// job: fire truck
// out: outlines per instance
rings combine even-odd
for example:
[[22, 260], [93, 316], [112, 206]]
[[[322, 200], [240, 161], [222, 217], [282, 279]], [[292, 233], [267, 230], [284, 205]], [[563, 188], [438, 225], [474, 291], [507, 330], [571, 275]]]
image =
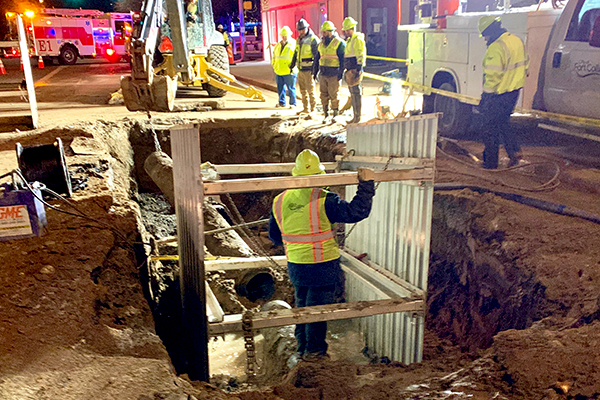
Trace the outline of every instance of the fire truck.
[[97, 10], [69, 9], [42, 9], [40, 13], [26, 12], [24, 18], [28, 35], [31, 55], [43, 57], [45, 62], [50, 64], [55, 60], [64, 65], [72, 65], [76, 63], [78, 58], [106, 57], [110, 61], [117, 61], [121, 59], [127, 60], [127, 41], [131, 33], [131, 16], [127, 13], [107, 13]]

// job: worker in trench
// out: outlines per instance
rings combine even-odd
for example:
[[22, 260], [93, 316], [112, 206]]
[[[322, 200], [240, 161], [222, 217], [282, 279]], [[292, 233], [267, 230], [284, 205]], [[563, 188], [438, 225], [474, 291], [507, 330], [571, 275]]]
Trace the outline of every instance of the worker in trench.
[[483, 127], [483, 141], [485, 146], [483, 156], [483, 167], [487, 169], [498, 169], [499, 146], [502, 141], [509, 158], [508, 167], [519, 164], [521, 157], [520, 148], [515, 135], [509, 124], [510, 118], [519, 97], [520, 90], [524, 87], [528, 64], [528, 58], [523, 43], [519, 37], [510, 33], [501, 26], [500, 17], [492, 16], [484, 16], [478, 20], [478, 27], [487, 44], [487, 49], [483, 62], [483, 72], [484, 76], [483, 91], [478, 109]]
[[[360, 172], [358, 190], [352, 201], [347, 202], [334, 193], [321, 188], [289, 189], [278, 195], [274, 200], [269, 227], [269, 236], [275, 245], [284, 245], [288, 263], [288, 273], [295, 290], [295, 303], [297, 307], [306, 307], [333, 303], [335, 290], [342, 284], [343, 276], [340, 265], [340, 252], [332, 227], [332, 223], [354, 223], [367, 218], [370, 213], [375, 189], [372, 177]], [[317, 361], [328, 357], [326, 340], [327, 322], [296, 324], [295, 335], [297, 342], [297, 356], [306, 361]], [[305, 149], [298, 155], [292, 172], [292, 176], [301, 176], [325, 174], [324, 166], [315, 152]]]
[[350, 92], [350, 99], [353, 111], [353, 117], [348, 123], [356, 123], [360, 122], [362, 106], [362, 89], [363, 69], [366, 64], [366, 46], [363, 33], [356, 32], [355, 28], [358, 22], [351, 17], [344, 18], [342, 26], [343, 32], [346, 39], [346, 43], [344, 59], [344, 67], [345, 71], [344, 76]]
[[299, 66], [298, 80], [298, 84], [302, 98], [303, 108], [298, 114], [314, 112], [316, 108], [315, 89], [315, 85], [313, 77], [313, 66], [318, 54], [319, 39], [310, 28], [309, 24], [305, 19], [301, 18], [297, 23], [296, 27], [299, 34], [294, 54], [290, 68], [294, 68], [296, 64]]
[[336, 33], [334, 24], [330, 21], [325, 21], [321, 27], [321, 42], [318, 46], [318, 53], [317, 58], [314, 62], [313, 73], [314, 79], [319, 82], [320, 96], [324, 114], [323, 124], [328, 123], [329, 111], [329, 107], [331, 104], [332, 114], [331, 122], [335, 122], [339, 112], [339, 89], [344, 70], [343, 66], [345, 47], [345, 43]]

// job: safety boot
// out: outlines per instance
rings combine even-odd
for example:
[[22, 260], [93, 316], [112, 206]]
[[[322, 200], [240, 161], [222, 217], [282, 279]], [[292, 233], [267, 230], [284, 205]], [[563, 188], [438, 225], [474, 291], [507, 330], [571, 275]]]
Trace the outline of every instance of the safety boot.
[[361, 105], [362, 101], [360, 93], [352, 93], [351, 96], [353, 112], [353, 116], [352, 120], [349, 121], [349, 123], [356, 123], [360, 122], [361, 114]]
[[325, 124], [327, 124], [328, 120], [329, 112], [328, 113], [328, 108], [326, 107], [323, 108], [324, 118], [322, 123]]
[[337, 109], [333, 109], [332, 120], [333, 124], [334, 123], [336, 122], [336, 118], [339, 114], [339, 110]]

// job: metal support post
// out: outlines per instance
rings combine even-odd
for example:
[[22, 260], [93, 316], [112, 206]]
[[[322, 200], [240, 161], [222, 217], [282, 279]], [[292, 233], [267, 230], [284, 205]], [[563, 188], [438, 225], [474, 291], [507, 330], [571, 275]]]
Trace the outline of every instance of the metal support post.
[[205, 274], [204, 261], [204, 231], [202, 211], [203, 203], [203, 184], [202, 184], [199, 130], [198, 125], [182, 125], [171, 129], [171, 141], [173, 165], [175, 208], [177, 220], [180, 275], [183, 317], [181, 331], [185, 334], [182, 339], [186, 341], [189, 352], [187, 372], [190, 379], [208, 382], [209, 377], [208, 358], [208, 331], [206, 309], [206, 295], [204, 279]]

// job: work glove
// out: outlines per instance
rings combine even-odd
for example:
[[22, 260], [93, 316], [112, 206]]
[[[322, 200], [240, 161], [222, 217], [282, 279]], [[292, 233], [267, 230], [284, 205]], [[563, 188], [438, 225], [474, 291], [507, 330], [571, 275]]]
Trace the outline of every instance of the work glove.
[[357, 170], [359, 182], [373, 182], [374, 180], [374, 172], [372, 169], [366, 168], [362, 168], [358, 167]]
[[374, 171], [370, 169], [366, 168], [357, 168], [359, 182], [358, 186], [357, 195], [361, 194], [360, 195], [361, 197], [372, 198], [375, 194], [374, 175]]

